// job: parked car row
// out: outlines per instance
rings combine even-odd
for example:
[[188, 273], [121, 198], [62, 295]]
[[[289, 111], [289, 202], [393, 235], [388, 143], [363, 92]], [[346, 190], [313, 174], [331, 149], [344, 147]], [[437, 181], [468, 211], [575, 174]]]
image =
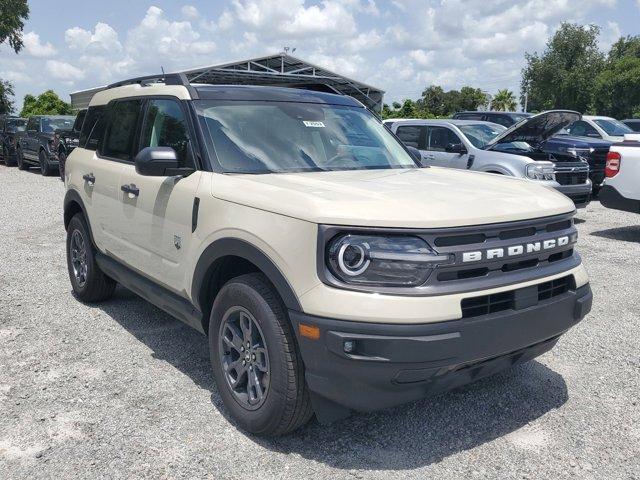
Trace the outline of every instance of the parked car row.
[[26, 170], [32, 167], [39, 167], [42, 175], [47, 176], [59, 171], [62, 179], [64, 172], [64, 163], [67, 157], [78, 144], [79, 134], [86, 110], [82, 110], [75, 116], [44, 115], [32, 116], [27, 119], [9, 116], [0, 116], [0, 140], [2, 144], [2, 155], [1, 160], [8, 166], [17, 165], [19, 169]]
[[613, 142], [623, 141], [625, 134], [633, 133], [629, 125], [636, 125], [640, 129], [640, 120], [626, 120], [622, 122], [609, 117], [597, 116], [581, 116], [578, 112], [564, 111], [549, 111], [538, 115], [516, 112], [495, 112], [467, 111], [454, 114], [452, 120], [417, 120], [396, 119], [386, 120], [385, 124], [407, 145], [419, 149], [422, 164], [468, 169], [512, 176], [544, 182], [569, 196], [579, 208], [587, 205], [592, 195], [597, 195], [605, 178], [605, 168], [609, 149]]

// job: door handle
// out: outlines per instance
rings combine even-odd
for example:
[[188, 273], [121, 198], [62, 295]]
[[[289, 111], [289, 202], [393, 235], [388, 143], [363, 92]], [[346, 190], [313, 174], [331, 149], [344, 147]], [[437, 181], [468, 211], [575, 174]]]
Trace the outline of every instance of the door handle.
[[91, 173], [83, 175], [83, 180], [91, 185], [95, 184], [95, 176], [92, 174], [94, 173]]
[[131, 184], [127, 185], [122, 185], [121, 187], [121, 191], [132, 195], [136, 197], [139, 195], [139, 190], [136, 186], [135, 184]]

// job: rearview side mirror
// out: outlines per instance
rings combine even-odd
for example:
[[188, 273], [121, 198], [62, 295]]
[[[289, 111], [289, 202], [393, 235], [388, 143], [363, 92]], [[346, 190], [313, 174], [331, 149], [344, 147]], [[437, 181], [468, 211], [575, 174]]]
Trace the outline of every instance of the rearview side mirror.
[[448, 153], [466, 154], [467, 150], [465, 146], [461, 143], [450, 143], [446, 145], [445, 150]]
[[136, 172], [140, 175], [147, 176], [176, 176], [180, 175], [185, 176], [193, 172], [191, 168], [181, 168], [175, 150], [170, 147], [144, 147], [136, 156], [134, 160]]

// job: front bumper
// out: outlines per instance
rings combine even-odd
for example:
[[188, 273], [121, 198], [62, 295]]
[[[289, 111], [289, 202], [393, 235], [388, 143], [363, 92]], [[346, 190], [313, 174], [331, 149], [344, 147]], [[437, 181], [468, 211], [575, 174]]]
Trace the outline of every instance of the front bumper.
[[608, 208], [631, 212], [634, 213], [640, 213], [640, 200], [627, 198], [618, 192], [613, 186], [604, 184], [601, 188], [599, 195], [599, 199], [602, 205]]
[[[457, 320], [426, 324], [382, 324], [337, 320], [312, 316], [293, 311], [288, 312], [297, 334], [315, 412], [320, 422], [329, 422], [348, 415], [350, 411], [371, 411], [400, 404], [436, 394], [460, 386], [534, 358], [552, 348], [562, 334], [582, 319], [591, 310], [592, 294], [588, 284], [536, 304], [524, 303], [522, 308]], [[299, 335], [299, 324], [317, 326], [320, 330], [320, 339], [314, 340]], [[354, 341], [354, 351], [345, 353], [345, 342]]]
[[556, 190], [570, 198], [573, 201], [577, 208], [584, 208], [591, 202], [592, 184], [589, 180], [587, 183], [576, 185], [563, 185], [555, 186]]

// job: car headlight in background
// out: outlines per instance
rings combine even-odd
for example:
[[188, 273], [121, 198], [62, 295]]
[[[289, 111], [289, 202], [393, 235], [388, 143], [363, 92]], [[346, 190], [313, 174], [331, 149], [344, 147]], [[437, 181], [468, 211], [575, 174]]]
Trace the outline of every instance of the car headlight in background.
[[336, 237], [327, 244], [326, 255], [327, 266], [334, 277], [346, 284], [368, 286], [405, 287], [414, 287], [425, 283], [434, 268], [439, 265], [451, 263], [454, 259], [449, 255], [441, 255], [431, 249], [425, 241], [416, 236], [344, 234]]
[[526, 176], [531, 179], [536, 180], [555, 180], [555, 167], [553, 163], [549, 162], [538, 162], [527, 165], [526, 170]]

